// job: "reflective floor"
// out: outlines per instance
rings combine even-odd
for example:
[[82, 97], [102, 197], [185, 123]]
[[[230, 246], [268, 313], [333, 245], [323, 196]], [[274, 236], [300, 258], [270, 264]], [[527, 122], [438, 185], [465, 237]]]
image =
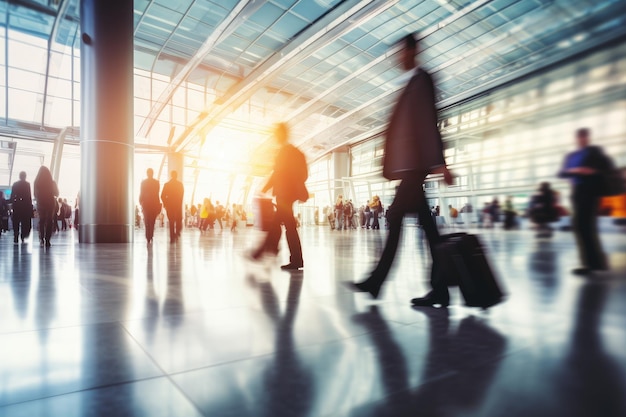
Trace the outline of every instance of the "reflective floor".
[[464, 307], [458, 289], [451, 290], [452, 304], [448, 309], [410, 308], [409, 299], [427, 291], [428, 255], [420, 229], [406, 225], [400, 253], [379, 302], [349, 291], [341, 282], [363, 278], [376, 261], [384, 243], [385, 230], [330, 231], [326, 226], [301, 228], [306, 270], [289, 274], [278, 267], [289, 259], [285, 245], [276, 258], [252, 265], [241, 255], [261, 238], [261, 233], [250, 229], [236, 232], [186, 230], [178, 244], [170, 245], [164, 229], [158, 229], [153, 246], [147, 246], [140, 229], [132, 245], [102, 244], [78, 245], [73, 230], [53, 236], [51, 249], [40, 248], [38, 242], [14, 245], [11, 236], [0, 236], [0, 416], [30, 416], [329, 416], [545, 416], [626, 417], [626, 234], [605, 234], [601, 237], [612, 262], [612, 272], [584, 279], [569, 273], [578, 263], [572, 234], [558, 231], [551, 239], [536, 239], [532, 231], [479, 231], [509, 296], [506, 302], [485, 312]]

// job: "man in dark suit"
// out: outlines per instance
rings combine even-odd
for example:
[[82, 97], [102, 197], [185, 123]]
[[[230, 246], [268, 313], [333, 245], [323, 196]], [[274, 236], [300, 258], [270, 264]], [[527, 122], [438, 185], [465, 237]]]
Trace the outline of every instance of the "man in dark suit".
[[33, 215], [33, 209], [30, 184], [26, 180], [26, 172], [23, 171], [19, 173], [19, 180], [12, 185], [11, 198], [13, 214], [12, 218], [13, 222], [14, 236], [14, 243], [18, 243], [18, 238], [21, 237], [22, 243], [30, 235], [31, 227], [31, 219]]
[[404, 47], [400, 55], [402, 67], [408, 71], [414, 71], [412, 78], [401, 94], [392, 114], [386, 134], [385, 152], [383, 162], [383, 176], [390, 180], [401, 180], [394, 199], [388, 210], [389, 235], [378, 265], [364, 282], [350, 284], [352, 289], [359, 292], [367, 292], [376, 299], [387, 276], [395, 256], [399, 240], [403, 217], [410, 212], [417, 212], [420, 222], [430, 246], [433, 259], [431, 275], [432, 290], [424, 297], [411, 299], [413, 305], [420, 306], [449, 305], [449, 296], [444, 277], [440, 273], [439, 263], [434, 248], [440, 241], [440, 235], [430, 212], [423, 189], [423, 182], [428, 174], [442, 174], [446, 183], [451, 185], [453, 178], [445, 163], [442, 140], [437, 125], [437, 114], [433, 83], [429, 74], [416, 65], [417, 43], [413, 35], [408, 35], [403, 39]]
[[590, 145], [590, 131], [586, 128], [577, 129], [576, 136], [578, 150], [570, 153], [566, 156], [559, 177], [564, 178], [570, 178], [573, 186], [571, 199], [573, 206], [572, 228], [576, 237], [582, 267], [575, 268], [572, 272], [578, 275], [586, 275], [595, 270], [608, 270], [608, 264], [600, 242], [597, 227], [597, 218], [601, 197], [599, 193], [602, 183], [602, 173], [608, 169], [608, 160], [600, 147]]
[[153, 178], [153, 168], [148, 168], [146, 172], [147, 178], [142, 181], [140, 191], [139, 202], [142, 207], [143, 217], [144, 215], [145, 232], [146, 238], [148, 243], [152, 243], [156, 218], [161, 210], [161, 203], [159, 197], [160, 184], [159, 181]]
[[303, 259], [300, 239], [297, 231], [296, 222], [293, 212], [293, 204], [296, 200], [304, 202], [308, 199], [308, 191], [304, 183], [308, 177], [308, 171], [305, 158], [301, 151], [294, 146], [288, 143], [288, 126], [284, 123], [279, 123], [276, 127], [274, 135], [280, 149], [275, 162], [273, 172], [262, 191], [266, 192], [271, 188], [276, 199], [276, 210], [274, 218], [269, 227], [268, 233], [263, 244], [249, 256], [254, 260], [259, 260], [264, 253], [278, 254], [278, 245], [282, 233], [281, 224], [285, 225], [286, 236], [290, 252], [290, 263], [280, 267], [285, 270], [297, 270], [303, 268]]
[[171, 172], [171, 180], [165, 183], [161, 194], [161, 199], [163, 203], [163, 207], [166, 209], [169, 223], [170, 235], [170, 243], [175, 243], [180, 236], [182, 228], [182, 213], [184, 190], [183, 183], [177, 180], [177, 171], [173, 170]]

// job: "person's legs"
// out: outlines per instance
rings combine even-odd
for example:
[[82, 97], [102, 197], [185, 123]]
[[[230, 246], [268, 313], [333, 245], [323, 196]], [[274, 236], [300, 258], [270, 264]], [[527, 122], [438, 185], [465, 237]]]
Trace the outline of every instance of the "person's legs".
[[176, 239], [180, 237], [182, 230], [183, 224], [182, 226], [183, 216], [182, 210], [177, 210], [174, 216], [174, 225], [175, 235]]
[[145, 232], [146, 238], [149, 243], [153, 238], [156, 218], [156, 213], [151, 213], [153, 212], [146, 211], [144, 214]]
[[297, 230], [296, 223], [293, 213], [293, 202], [282, 201], [277, 199], [277, 218], [280, 225], [281, 221], [285, 226], [285, 231], [290, 253], [290, 264], [295, 267], [303, 267], [303, 261], [301, 244]]
[[176, 239], [175, 226], [175, 214], [172, 210], [168, 210], [167, 213], [168, 217], [169, 227], [170, 241], [174, 241]]
[[43, 208], [39, 211], [40, 217], [40, 241], [46, 245], [46, 246], [50, 246], [50, 239], [54, 230], [54, 213]]
[[21, 215], [18, 211], [14, 211], [13, 216], [13, 222], [14, 242], [16, 243], [18, 242], [20, 230], [21, 222]]
[[599, 203], [599, 199], [591, 194], [580, 190], [575, 190], [573, 198], [574, 208], [574, 214], [572, 220], [572, 227], [576, 237], [581, 263], [583, 267], [593, 270], [603, 270], [608, 268], [606, 258], [602, 248], [597, 229], [597, 214]]
[[447, 286], [445, 278], [442, 274], [440, 265], [446, 260], [439, 260], [439, 253], [436, 249], [436, 245], [440, 243], [441, 239], [436, 223], [432, 216], [423, 191], [416, 192], [418, 199], [418, 205], [417, 210], [419, 221], [428, 241], [432, 259], [431, 276], [430, 280], [432, 291], [426, 296], [435, 298], [443, 303], [447, 304], [449, 297]]
[[25, 239], [29, 237], [31, 232], [31, 222], [32, 214], [31, 212], [27, 212], [22, 214], [20, 229], [21, 231], [21, 235], [22, 239]]
[[[417, 197], [421, 188], [421, 179], [402, 180], [397, 189], [396, 195], [388, 211], [389, 231], [385, 246], [378, 264], [367, 279], [361, 283], [356, 284], [358, 289], [368, 291], [373, 297], [377, 297], [380, 288], [386, 279], [395, 257], [399, 241], [402, 224], [402, 219], [407, 212], [416, 211], [418, 202]], [[378, 213], [372, 213], [374, 217]]]

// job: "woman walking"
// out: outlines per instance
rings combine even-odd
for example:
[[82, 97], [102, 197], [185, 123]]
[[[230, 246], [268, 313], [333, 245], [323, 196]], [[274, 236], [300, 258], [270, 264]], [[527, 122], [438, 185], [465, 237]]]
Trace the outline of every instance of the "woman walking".
[[51, 247], [50, 240], [54, 228], [53, 221], [56, 210], [56, 198], [59, 194], [58, 188], [56, 183], [53, 179], [50, 170], [45, 166], [41, 166], [35, 179], [33, 188], [34, 194], [37, 204], [37, 209], [39, 216], [39, 228], [40, 246]]

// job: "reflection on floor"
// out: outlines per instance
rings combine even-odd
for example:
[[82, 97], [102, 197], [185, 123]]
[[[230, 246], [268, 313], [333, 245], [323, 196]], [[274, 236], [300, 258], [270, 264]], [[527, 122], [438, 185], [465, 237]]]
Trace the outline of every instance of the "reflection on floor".
[[402, 248], [380, 301], [349, 292], [340, 282], [363, 278], [381, 253], [385, 230], [330, 231], [326, 226], [301, 228], [306, 270], [288, 274], [277, 267], [289, 257], [285, 246], [277, 258], [250, 265], [241, 255], [262, 236], [255, 230], [231, 232], [186, 230], [179, 244], [169, 245], [164, 228], [158, 230], [153, 246], [147, 246], [139, 229], [134, 244], [77, 244], [73, 230], [54, 236], [51, 249], [40, 248], [37, 241], [14, 246], [11, 235], [0, 237], [0, 416], [17, 416], [332, 416], [569, 416], [626, 417], [626, 235], [606, 234], [602, 238], [614, 268], [610, 273], [585, 279], [569, 274], [578, 263], [572, 235], [561, 231], [549, 239], [537, 240], [530, 231], [486, 231], [480, 233], [509, 296], [508, 301], [485, 312], [464, 307], [458, 290], [452, 289], [453, 305], [447, 309], [410, 308], [409, 299], [426, 291], [428, 266], [423, 237], [415, 226], [406, 226]]

